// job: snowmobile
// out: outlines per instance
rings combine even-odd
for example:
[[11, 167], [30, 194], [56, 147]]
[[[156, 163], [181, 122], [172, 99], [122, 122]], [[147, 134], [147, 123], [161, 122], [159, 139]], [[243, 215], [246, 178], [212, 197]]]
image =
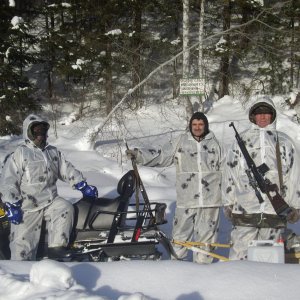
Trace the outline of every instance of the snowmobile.
[[[140, 201], [140, 191], [143, 195], [146, 190], [140, 188], [139, 176], [133, 169], [124, 175], [120, 180], [118, 184], [117, 189], [119, 195], [116, 199], [100, 198], [92, 200], [85, 198], [81, 199], [75, 206], [76, 217], [75, 221], [76, 227], [73, 231], [73, 237], [71, 243], [71, 248], [77, 251], [71, 259], [79, 260], [87, 256], [90, 261], [101, 261], [127, 259], [151, 259], [155, 260], [160, 259], [161, 253], [156, 249], [160, 241], [161, 232], [158, 226], [167, 223], [165, 216], [166, 203], [150, 202], [147, 198]], [[136, 193], [136, 199], [134, 203], [129, 203], [134, 193]]]
[[[159, 260], [162, 254], [158, 249], [158, 244], [162, 243], [169, 252], [169, 245], [164, 245], [163, 239], [166, 235], [157, 227], [167, 223], [165, 215], [166, 203], [150, 202], [139, 176], [137, 170], [130, 170], [120, 179], [117, 188], [119, 196], [113, 199], [109, 198], [83, 198], [74, 205], [75, 211], [74, 227], [71, 235], [70, 248], [67, 255], [61, 258], [61, 260], [68, 261], [112, 261], [121, 260], [144, 259]], [[47, 257], [46, 229], [42, 229], [41, 239], [38, 252], [38, 258]], [[133, 195], [135, 192], [135, 199], [134, 203], [130, 203]]]

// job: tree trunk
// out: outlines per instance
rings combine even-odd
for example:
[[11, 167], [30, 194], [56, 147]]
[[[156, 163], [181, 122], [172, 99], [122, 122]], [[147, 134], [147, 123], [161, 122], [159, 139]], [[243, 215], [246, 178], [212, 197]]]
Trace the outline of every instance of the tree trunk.
[[[56, 138], [58, 137], [57, 128], [57, 117], [56, 113], [57, 113], [55, 105], [54, 89], [53, 78], [53, 69], [55, 57], [55, 52], [51, 39], [51, 30], [53, 33], [55, 24], [53, 14], [48, 15], [48, 13], [46, 13], [45, 18], [45, 23], [47, 39], [47, 54], [48, 60], [46, 63], [47, 82], [48, 96], [49, 102], [51, 106], [53, 117], [53, 126], [54, 134]], [[49, 22], [49, 18], [50, 20], [50, 25]], [[47, 0], [46, 3], [47, 5]]]
[[[183, 0], [183, 78], [189, 78], [190, 73], [189, 75], [190, 70], [189, 66], [190, 60], [190, 52], [188, 48], [189, 46], [189, 0]], [[184, 96], [186, 104], [186, 108], [187, 120], [192, 115], [193, 111], [193, 107], [191, 102], [189, 96]]]
[[175, 59], [173, 63], [173, 78], [172, 83], [173, 89], [172, 87], [173, 93], [173, 99], [176, 99], [178, 96], [178, 82], [177, 65], [177, 60]]
[[[142, 4], [140, 0], [136, 0], [135, 3], [133, 13], [133, 29], [135, 33], [134, 34], [132, 40], [132, 45], [133, 53], [134, 53], [132, 57], [132, 84], [134, 88], [140, 81], [141, 79], [141, 51], [140, 53], [141, 45], [141, 41], [142, 19]], [[132, 95], [133, 99], [132, 102], [136, 105], [134, 105], [136, 109], [142, 107], [141, 94], [141, 90], [139, 87]]]
[[[203, 80], [204, 83], [204, 72], [203, 53], [203, 46], [204, 26], [204, 10], [205, 0], [200, 0], [200, 9], [199, 28], [199, 50], [198, 65], [199, 79]], [[201, 94], [199, 97], [199, 111], [202, 111], [203, 109], [203, 104], [204, 98]], [[205, 93], [205, 90], [203, 90], [203, 93]]]
[[[52, 59], [51, 51], [52, 53], [52, 48], [50, 45], [50, 33], [49, 18], [48, 13], [46, 13], [45, 18], [45, 23], [48, 48], [47, 51], [48, 51], [47, 55], [48, 57], [48, 61], [46, 62], [47, 66], [46, 69], [47, 75], [47, 79], [48, 95], [50, 101], [53, 95], [53, 91], [52, 74], [52, 64], [51, 57]], [[46, 3], [47, 5], [47, 0]]]
[[203, 78], [204, 77], [204, 73], [203, 54], [203, 46], [204, 26], [204, 8], [205, 0], [200, 0], [200, 5], [201, 9], [200, 10], [199, 29], [199, 51], [198, 64], [199, 78]]
[[[225, 96], [225, 95], [229, 95], [229, 54], [230, 36], [231, 35], [227, 34], [223, 36], [226, 41], [224, 54], [223, 54], [221, 58], [220, 69], [220, 75], [221, 75], [219, 87], [219, 98], [221, 98]], [[223, 12], [223, 30], [228, 30], [230, 27], [231, 12], [230, 9], [230, 0], [226, 0], [224, 1]]]
[[113, 96], [112, 89], [113, 91], [112, 82], [112, 58], [111, 47], [111, 43], [109, 39], [107, 39], [106, 44], [106, 60], [105, 81], [106, 101], [106, 114], [109, 114], [112, 109], [113, 103]]
[[295, 53], [294, 49], [295, 45], [295, 39], [294, 14], [294, 9], [296, 9], [295, 5], [295, 1], [293, 0], [292, 2], [291, 19], [290, 23], [291, 29], [291, 35], [290, 54], [290, 59], [291, 63], [290, 68], [290, 89], [293, 89], [294, 85], [294, 71]]
[[183, 0], [183, 78], [188, 78], [189, 76], [189, 68], [190, 52], [188, 48], [189, 46], [189, 28], [190, 30], [189, 23], [189, 0]]

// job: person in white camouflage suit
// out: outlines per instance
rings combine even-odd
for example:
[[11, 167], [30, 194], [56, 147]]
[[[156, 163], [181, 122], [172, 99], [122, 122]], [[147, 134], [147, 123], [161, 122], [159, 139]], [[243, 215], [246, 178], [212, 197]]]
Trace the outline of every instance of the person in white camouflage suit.
[[[180, 241], [191, 241], [193, 240], [206, 243], [212, 243], [216, 242], [218, 234], [220, 206], [221, 206], [221, 152], [219, 144], [212, 131], [210, 131], [208, 121], [205, 115], [201, 112], [197, 112], [192, 115], [189, 125], [189, 131], [181, 135], [174, 141], [163, 146], [161, 150], [157, 151], [152, 149], [144, 149], [126, 150], [128, 158], [136, 158], [137, 162], [145, 166], [156, 167], [165, 167], [174, 163], [176, 167], [176, 188], [177, 196], [176, 209], [173, 224], [173, 239]], [[194, 252], [193, 261], [199, 263], [212, 263], [212, 257], [205, 254]], [[187, 255], [187, 248], [175, 245], [174, 249], [178, 259], [185, 259]], [[210, 250], [208, 246], [205, 250]]]
[[0, 189], [2, 202], [8, 219], [11, 223], [10, 245], [11, 257], [12, 260], [35, 260], [41, 232], [41, 226], [44, 218], [48, 223], [48, 252], [49, 258], [57, 258], [68, 253], [67, 247], [71, 230], [73, 225], [74, 209], [72, 204], [58, 195], [57, 190], [56, 183], [58, 179], [67, 182], [72, 186], [82, 192], [84, 196], [91, 197], [97, 197], [97, 187], [87, 185], [87, 184], [81, 172], [75, 169], [73, 165], [65, 159], [64, 155], [55, 147], [47, 143], [47, 134], [49, 127], [49, 123], [37, 116], [32, 114], [27, 117], [23, 123], [23, 136], [25, 140], [7, 159], [4, 164], [0, 182]]
[[[249, 242], [253, 240], [278, 240], [281, 234], [284, 234], [286, 226], [286, 220], [281, 219], [276, 213], [271, 204], [266, 194], [261, 193], [264, 202], [260, 203], [252, 187], [250, 186], [248, 177], [245, 171], [248, 167], [236, 141], [235, 141], [227, 153], [223, 169], [222, 184], [222, 195], [225, 215], [231, 220], [233, 225], [231, 233], [231, 240], [233, 245], [230, 251], [229, 258], [233, 260], [242, 260], [247, 259], [247, 251]], [[240, 134], [250, 155], [254, 161], [257, 167], [264, 163], [271, 169], [264, 176], [279, 187], [279, 192], [292, 209], [287, 217], [287, 221], [294, 224], [299, 218], [300, 200], [299, 175], [296, 150], [290, 138], [285, 134], [276, 130], [276, 112], [275, 107], [271, 99], [265, 96], [259, 96], [249, 110], [249, 119], [252, 124], [251, 128]], [[282, 169], [278, 168], [278, 161], [281, 161]], [[279, 176], [280, 172], [282, 175], [282, 183], [280, 183]]]

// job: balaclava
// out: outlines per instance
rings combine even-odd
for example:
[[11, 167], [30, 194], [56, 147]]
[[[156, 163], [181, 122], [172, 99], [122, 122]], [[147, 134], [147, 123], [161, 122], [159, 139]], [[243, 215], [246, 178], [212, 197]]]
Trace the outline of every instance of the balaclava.
[[28, 137], [33, 141], [36, 146], [42, 149], [46, 146], [47, 137], [48, 137], [47, 133], [49, 128], [49, 124], [46, 122], [33, 122], [29, 128], [28, 129]]
[[203, 120], [205, 125], [203, 137], [207, 135], [209, 132], [209, 126], [207, 118], [204, 113], [200, 112], [195, 112], [192, 116], [189, 123], [189, 129], [192, 135], [193, 135], [192, 130], [192, 121], [195, 119], [199, 120]]

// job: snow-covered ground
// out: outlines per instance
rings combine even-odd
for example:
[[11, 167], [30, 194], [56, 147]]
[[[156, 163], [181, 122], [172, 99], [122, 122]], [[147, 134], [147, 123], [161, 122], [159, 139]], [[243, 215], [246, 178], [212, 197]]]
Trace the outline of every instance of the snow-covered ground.
[[[170, 260], [165, 253], [161, 261], [124, 261], [100, 263], [72, 262], [65, 263], [48, 260], [33, 262], [0, 261], [0, 299], [12, 300], [23, 299], [64, 299], [129, 299], [133, 300], [144, 299], [168, 299], [189, 300], [212, 299], [299, 299], [300, 289], [298, 282], [300, 275], [300, 267], [295, 264], [277, 264], [245, 261], [215, 262], [210, 265], [199, 265], [188, 261], [184, 262]], [[130, 147], [148, 145], [157, 146], [184, 130], [186, 125], [182, 111], [170, 107], [162, 114], [161, 108], [152, 106], [126, 117], [126, 128], [129, 129], [130, 135], [124, 133], [121, 127], [115, 126], [112, 136], [107, 132], [107, 138], [97, 142], [97, 151], [81, 151], [85, 148], [84, 127], [95, 126], [99, 119], [90, 120], [91, 124], [85, 122], [84, 126], [78, 122], [71, 123], [64, 119], [66, 125], [58, 125], [58, 138], [54, 138], [51, 130], [49, 141], [63, 151], [71, 162], [86, 175], [89, 184], [97, 185], [100, 196], [115, 198], [117, 182], [131, 167], [124, 155], [125, 146], [122, 140], [123, 135], [127, 135], [127, 141]], [[160, 227], [170, 238], [176, 198], [175, 188], [175, 171], [174, 167], [164, 169], [139, 167], [140, 174], [151, 201], [161, 201], [168, 205], [167, 212], [168, 224]], [[224, 149], [233, 141], [234, 135], [228, 124], [233, 120], [239, 132], [247, 128], [248, 124], [246, 111], [237, 100], [226, 97], [215, 103], [208, 115], [211, 129], [217, 136]], [[278, 110], [278, 129], [284, 131], [292, 137], [299, 151], [300, 148], [300, 134], [299, 125], [293, 121], [294, 112], [285, 110], [284, 102], [281, 97], [273, 98]], [[1, 137], [0, 142], [0, 159], [13, 150], [20, 141], [21, 137]], [[81, 194], [62, 182], [58, 182], [60, 195], [73, 202], [79, 199]], [[229, 242], [230, 225], [222, 215], [220, 233], [220, 242]], [[228, 250], [217, 249], [218, 253], [227, 256]], [[300, 233], [300, 225], [291, 226], [295, 232]]]

